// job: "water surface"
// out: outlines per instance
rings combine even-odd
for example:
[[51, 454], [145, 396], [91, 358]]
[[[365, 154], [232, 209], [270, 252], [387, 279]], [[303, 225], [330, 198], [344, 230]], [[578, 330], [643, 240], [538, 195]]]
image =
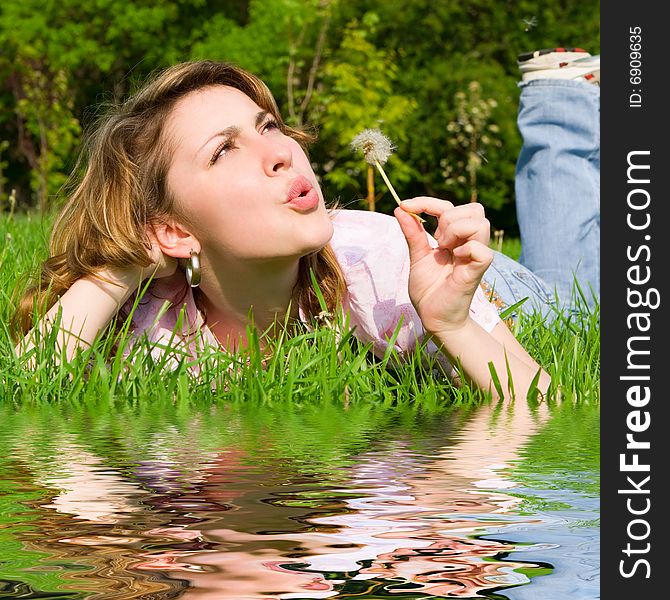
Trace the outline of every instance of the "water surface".
[[255, 404], [196, 406], [160, 402], [138, 406], [130, 403], [111, 406], [0, 406], [0, 598], [196, 598], [200, 599], [431, 598], [598, 598], [598, 407], [585, 404], [531, 410], [525, 406], [430, 410], [325, 405], [268, 407]]

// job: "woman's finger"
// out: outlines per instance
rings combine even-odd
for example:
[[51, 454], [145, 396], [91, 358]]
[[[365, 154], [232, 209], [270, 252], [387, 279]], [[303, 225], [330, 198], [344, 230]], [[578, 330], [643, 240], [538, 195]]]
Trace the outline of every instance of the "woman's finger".
[[451, 202], [432, 197], [421, 196], [402, 201], [401, 207], [410, 212], [418, 214], [424, 212], [439, 218], [444, 212], [454, 208], [454, 206]]
[[426, 232], [422, 225], [411, 216], [407, 211], [399, 207], [394, 210], [394, 214], [407, 241], [409, 250], [410, 261], [414, 263], [432, 252], [432, 247], [430, 246]]
[[456, 259], [456, 268], [465, 269], [468, 274], [468, 278], [472, 281], [478, 281], [490, 265], [493, 259], [493, 252], [489, 247], [475, 240], [471, 240], [457, 247], [452, 251]]
[[467, 218], [467, 217], [452, 222], [443, 227], [439, 227], [434, 234], [440, 248], [452, 249], [470, 240], [475, 240], [486, 245], [489, 243], [490, 235], [490, 224], [488, 220], [484, 218]]
[[455, 206], [450, 210], [444, 213], [442, 217], [452, 220], [469, 217], [474, 218], [481, 218], [485, 217], [485, 208], [479, 203], [469, 203]]
[[449, 210], [444, 211], [439, 217], [438, 228], [443, 227], [457, 220], [465, 218], [485, 218], [485, 212], [483, 206], [478, 203], [469, 203], [467, 204], [455, 206]]

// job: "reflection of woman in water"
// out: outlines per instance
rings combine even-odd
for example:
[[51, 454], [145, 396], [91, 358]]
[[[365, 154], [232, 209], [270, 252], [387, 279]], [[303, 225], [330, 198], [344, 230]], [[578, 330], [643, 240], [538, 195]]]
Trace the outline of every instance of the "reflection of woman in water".
[[[62, 562], [91, 565], [93, 571], [68, 574], [69, 588], [108, 588], [111, 597], [132, 597], [124, 586], [130, 578], [140, 594], [180, 589], [180, 597], [251, 598], [331, 597], [355, 580], [366, 580], [369, 587], [378, 589], [405, 581], [421, 586], [423, 594], [442, 595], [449, 589], [469, 594], [521, 581], [502, 567], [515, 567], [515, 562], [481, 561], [482, 556], [493, 558], [512, 549], [509, 544], [472, 538], [485, 515], [489, 526], [506, 523], [494, 517], [519, 503], [503, 491], [510, 482], [496, 476], [497, 470], [516, 458], [516, 448], [544, 422], [544, 412], [533, 414], [520, 402], [512, 412], [504, 411], [497, 426], [492, 427], [493, 406], [477, 409], [446, 447], [444, 426], [431, 434], [419, 460], [403, 441], [375, 444], [378, 448], [349, 458], [350, 469], [322, 473], [319, 465], [299, 470], [288, 461], [277, 461], [270, 436], [261, 456], [225, 446], [199, 447], [195, 440], [209, 439], [197, 415], [179, 432], [148, 433], [140, 449], [131, 445], [117, 454], [113, 467], [70, 434], [55, 434], [53, 444], [63, 450], [45, 465], [27, 454], [24, 435], [14, 453], [39, 474], [38, 485], [60, 491], [40, 508], [54, 511], [30, 525], [45, 533], [31, 547], [58, 556]], [[121, 434], [115, 441], [121, 450], [127, 443]], [[398, 439], [395, 429], [388, 436]]]

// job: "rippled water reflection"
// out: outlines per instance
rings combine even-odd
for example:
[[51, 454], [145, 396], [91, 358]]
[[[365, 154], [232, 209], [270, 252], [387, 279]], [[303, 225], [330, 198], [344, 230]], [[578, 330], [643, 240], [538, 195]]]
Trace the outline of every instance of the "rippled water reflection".
[[0, 408], [0, 598], [206, 598], [219, 599], [412, 598], [598, 598], [597, 407], [561, 407], [552, 411], [483, 407], [469, 411], [445, 410], [429, 414], [399, 409], [320, 406], [286, 409], [251, 406], [179, 407], [164, 404], [141, 408], [123, 406], [112, 409], [63, 407]]

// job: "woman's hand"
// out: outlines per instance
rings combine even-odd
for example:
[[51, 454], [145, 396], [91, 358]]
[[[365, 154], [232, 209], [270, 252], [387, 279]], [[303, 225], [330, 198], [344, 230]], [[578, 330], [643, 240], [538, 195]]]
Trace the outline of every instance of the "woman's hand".
[[477, 386], [497, 396], [498, 385], [495, 390], [490, 370], [495, 368], [503, 397], [525, 397], [532, 388], [544, 394], [550, 385], [550, 378], [516, 341], [504, 324], [499, 323], [490, 334], [469, 317], [470, 304], [484, 273], [492, 262], [493, 253], [488, 246], [490, 227], [482, 206], [475, 203], [454, 207], [450, 202], [428, 197], [419, 197], [404, 202], [403, 206], [413, 213], [425, 212], [438, 218], [438, 226], [434, 235], [438, 243], [437, 249], [431, 247], [422, 225], [400, 208], [394, 211], [408, 243], [410, 259], [409, 295], [426, 330], [432, 333], [453, 364], [458, 361], [466, 377]]
[[438, 225], [434, 235], [438, 243], [438, 248], [431, 248], [423, 226], [399, 207], [395, 209], [394, 213], [407, 240], [410, 258], [409, 295], [425, 328], [435, 335], [445, 334], [462, 328], [468, 320], [471, 301], [484, 273], [493, 260], [493, 254], [488, 245], [490, 234], [490, 225], [484, 214], [483, 206], [477, 203], [455, 206], [450, 202], [430, 197], [417, 197], [403, 202], [402, 206], [412, 213], [425, 212], [438, 218]]

